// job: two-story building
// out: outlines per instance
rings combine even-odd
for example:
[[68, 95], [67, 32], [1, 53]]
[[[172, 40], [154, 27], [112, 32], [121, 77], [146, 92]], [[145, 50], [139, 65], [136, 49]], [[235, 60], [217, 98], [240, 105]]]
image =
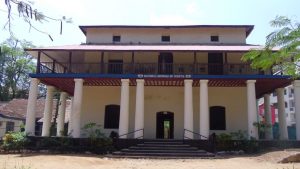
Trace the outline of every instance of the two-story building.
[[[289, 76], [274, 75], [272, 70], [264, 71], [251, 69], [250, 64], [241, 61], [242, 55], [252, 49], [261, 49], [261, 46], [247, 44], [246, 39], [252, 31], [254, 26], [250, 25], [200, 25], [178, 26], [112, 26], [107, 25], [103, 26], [80, 26], [81, 31], [86, 35], [86, 44], [77, 45], [46, 47], [27, 49], [29, 53], [37, 59], [37, 72], [30, 74], [31, 83], [26, 121], [26, 132], [30, 134], [34, 133], [34, 122], [38, 84], [42, 83], [47, 85], [47, 95], [44, 116], [42, 135], [48, 136], [52, 116], [51, 112], [53, 92], [55, 88], [61, 91], [60, 117], [58, 121], [58, 127], [63, 122], [65, 105], [64, 101], [67, 95], [72, 96], [72, 107], [69, 124], [69, 133], [74, 137], [84, 137], [81, 129], [85, 124], [94, 122], [103, 126], [103, 131], [108, 135], [113, 131], [117, 132], [121, 138], [149, 138], [182, 139], [186, 138], [195, 139], [207, 139], [210, 133], [234, 132], [240, 130], [248, 131], [249, 137], [258, 138], [257, 129], [253, 124], [257, 121], [257, 99], [264, 96], [267, 101], [269, 94], [276, 90], [278, 94], [279, 117], [281, 138], [287, 139], [286, 123], [280, 119], [285, 119], [284, 108], [283, 87], [291, 84], [292, 80]], [[299, 99], [300, 81], [295, 81], [295, 99]], [[271, 119], [270, 111], [266, 111], [266, 120]], [[300, 118], [298, 114], [296, 123], [300, 124]], [[300, 107], [296, 104], [296, 112], [300, 111]], [[300, 139], [299, 128], [298, 124], [298, 139]]]

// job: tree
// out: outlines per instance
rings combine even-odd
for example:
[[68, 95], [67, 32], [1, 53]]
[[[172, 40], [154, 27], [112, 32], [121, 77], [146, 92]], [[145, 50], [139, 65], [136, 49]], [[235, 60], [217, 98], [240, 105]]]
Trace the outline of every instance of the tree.
[[[244, 61], [251, 61], [251, 66], [254, 68], [266, 70], [266, 69], [275, 68], [279, 69], [283, 74], [290, 75], [296, 78], [299, 77], [300, 63], [300, 23], [293, 21], [287, 17], [283, 16], [278, 16], [270, 22], [270, 25], [277, 29], [271, 33], [266, 37], [266, 41], [264, 49], [259, 50], [252, 50], [244, 55], [242, 59]], [[278, 48], [278, 51], [273, 51], [274, 48]]]
[[28, 47], [32, 47], [32, 44], [26, 41], [19, 41], [15, 39], [11, 38], [1, 44], [1, 49], [0, 60], [1, 70], [0, 85], [1, 83], [0, 92], [0, 101], [6, 101], [15, 98], [26, 98], [28, 93], [29, 85], [29, 73], [33, 73], [35, 69], [35, 65], [31, 56], [25, 53], [24, 48]]
[[61, 19], [57, 18], [53, 18], [46, 15], [36, 9], [33, 8], [33, 1], [23, 0], [4, 0], [4, 2], [7, 8], [7, 13], [8, 13], [7, 17], [7, 21], [4, 27], [4, 29], [7, 25], [11, 36], [14, 37], [14, 35], [12, 30], [13, 14], [14, 8], [15, 6], [18, 13], [18, 16], [23, 19], [23, 21], [27, 23], [29, 26], [30, 30], [33, 29], [39, 32], [47, 35], [53, 42], [53, 39], [50, 34], [45, 31], [40, 29], [35, 26], [34, 22], [38, 22], [43, 23], [41, 22], [52, 20], [50, 21], [55, 21], [60, 23], [60, 34], [62, 34], [63, 22], [70, 23], [72, 23], [72, 18], [68, 18], [64, 16]]

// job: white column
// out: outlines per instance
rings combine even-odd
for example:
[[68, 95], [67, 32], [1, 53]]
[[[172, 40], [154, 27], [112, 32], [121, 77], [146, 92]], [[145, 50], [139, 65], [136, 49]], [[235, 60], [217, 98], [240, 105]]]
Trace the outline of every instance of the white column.
[[71, 135], [72, 133], [72, 120], [73, 116], [72, 112], [74, 103], [74, 97], [71, 97], [71, 106], [70, 104], [71, 108], [69, 116], [68, 127], [68, 135]]
[[[121, 86], [121, 90], [120, 107], [120, 113], [119, 130], [119, 135], [127, 134], [128, 133], [129, 123], [129, 79], [121, 79], [122, 84]], [[127, 135], [123, 136], [119, 138], [127, 138]]]
[[270, 107], [270, 96], [269, 94], [265, 94], [264, 97], [264, 116], [266, 124], [271, 125], [270, 127], [266, 128], [265, 133], [265, 138], [269, 140], [272, 140], [273, 138], [272, 122], [272, 113]]
[[83, 90], [83, 84], [84, 80], [82, 79], [74, 79], [75, 82], [74, 95], [72, 106], [72, 110], [71, 115], [72, 116], [71, 121], [72, 119], [71, 126], [71, 136], [74, 138], [78, 138], [80, 137], [81, 123], [80, 124], [81, 118], [82, 98]]
[[208, 138], [204, 138], [202, 137], [201, 139], [208, 139], [209, 135], [209, 117], [208, 100], [208, 80], [200, 80], [200, 134], [203, 136], [207, 137]]
[[184, 139], [189, 139], [187, 138], [193, 139], [194, 134], [190, 132], [192, 132], [194, 131], [193, 128], [193, 95], [192, 88], [193, 80], [184, 80], [184, 129], [189, 130], [184, 132]]
[[[137, 79], [136, 82], [137, 82], [136, 91], [136, 97], [135, 114], [135, 131], [137, 130], [144, 129], [144, 80], [142, 79]], [[134, 138], [138, 138], [144, 135], [142, 130], [134, 133]]]
[[285, 105], [284, 94], [284, 88], [278, 88], [277, 90], [276, 88], [277, 97], [278, 109], [278, 113], [279, 129], [280, 139], [283, 140], [287, 140], [288, 138], [287, 126], [286, 121]]
[[58, 112], [57, 123], [57, 136], [63, 136], [64, 129], [65, 117], [66, 105], [66, 101], [67, 93], [65, 92], [61, 92], [60, 96], [60, 100]]
[[247, 105], [248, 123], [248, 135], [249, 139], [252, 137], [258, 139], [258, 128], [254, 126], [254, 123], [257, 122], [257, 110], [256, 97], [255, 84], [256, 80], [247, 80]]
[[54, 87], [52, 86], [47, 86], [47, 90], [45, 103], [44, 112], [43, 122], [42, 131], [42, 136], [50, 136], [50, 130], [52, 117], [53, 105], [53, 97]]
[[29, 94], [27, 106], [26, 120], [25, 127], [25, 133], [27, 133], [29, 135], [34, 136], [35, 134], [35, 130], [36, 112], [36, 105], [38, 92], [38, 88], [39, 80], [35, 78], [31, 78]]
[[295, 107], [296, 123], [296, 136], [297, 140], [300, 140], [300, 80], [295, 80], [293, 84], [294, 88], [294, 97]]

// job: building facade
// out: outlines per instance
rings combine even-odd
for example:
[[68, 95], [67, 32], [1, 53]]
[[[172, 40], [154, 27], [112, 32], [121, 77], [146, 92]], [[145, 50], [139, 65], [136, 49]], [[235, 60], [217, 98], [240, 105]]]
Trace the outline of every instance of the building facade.
[[[284, 98], [285, 102], [284, 104], [286, 116], [286, 120], [287, 126], [295, 126], [296, 124], [295, 104], [294, 91], [294, 90], [293, 85], [290, 85], [284, 88]], [[272, 92], [274, 93], [270, 94], [270, 101], [272, 112], [272, 121], [273, 123], [279, 121], [278, 110], [277, 98], [277, 94], [276, 92]], [[259, 114], [260, 112], [261, 119], [264, 115], [264, 100], [261, 98], [259, 101], [260, 110]]]
[[[257, 128], [252, 124], [258, 121], [257, 106], [257, 99], [261, 97], [269, 98], [268, 94], [277, 91], [279, 100], [279, 118], [281, 129], [281, 139], [287, 139], [286, 124], [283, 119], [284, 112], [282, 108], [284, 87], [293, 83], [289, 76], [274, 75], [272, 70], [263, 71], [251, 69], [250, 64], [241, 61], [242, 55], [252, 49], [260, 49], [260, 46], [247, 44], [246, 39], [253, 29], [253, 25], [202, 25], [180, 26], [80, 26], [81, 31], [86, 35], [86, 43], [79, 45], [61, 46], [27, 49], [28, 53], [37, 58], [37, 72], [30, 74], [31, 83], [26, 121], [26, 132], [30, 134], [34, 133], [34, 123], [32, 123], [35, 113], [37, 90], [38, 83], [47, 84], [47, 95], [45, 107], [42, 135], [48, 137], [51, 120], [53, 90], [57, 89], [61, 91], [62, 102], [59, 107], [60, 119], [58, 126], [64, 120], [65, 98], [69, 95], [72, 99], [72, 107], [68, 130], [72, 137], [83, 137], [82, 127], [86, 124], [93, 122], [101, 125], [107, 136], [113, 131], [118, 133], [120, 138], [179, 139], [207, 139], [211, 133], [226, 133], [241, 130], [247, 131], [249, 137], [258, 138]], [[270, 110], [266, 114], [267, 120], [271, 119]], [[300, 83], [296, 81], [296, 86]]]

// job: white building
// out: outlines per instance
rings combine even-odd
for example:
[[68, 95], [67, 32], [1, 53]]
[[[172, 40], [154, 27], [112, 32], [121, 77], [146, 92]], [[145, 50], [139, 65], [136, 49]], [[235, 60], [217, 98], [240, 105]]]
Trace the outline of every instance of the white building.
[[[286, 87], [285, 86], [284, 91], [285, 109], [286, 117], [287, 126], [292, 126], [296, 124], [295, 104], [294, 94], [294, 90], [292, 85]], [[278, 111], [277, 96], [276, 92], [273, 92], [270, 96], [270, 102], [275, 108], [275, 116], [277, 123], [278, 121]]]
[[[256, 100], [264, 95], [266, 102], [266, 111], [269, 107], [269, 94], [276, 90], [278, 98], [280, 133], [281, 139], [287, 139], [287, 132], [284, 108], [284, 87], [292, 83], [292, 79], [287, 76], [273, 75], [272, 70], [264, 71], [253, 70], [248, 63], [243, 63], [241, 59], [242, 55], [252, 49], [259, 49], [260, 46], [246, 44], [246, 39], [253, 29], [252, 25], [201, 25], [179, 26], [108, 26], [80, 26], [81, 31], [86, 35], [86, 44], [66, 46], [61, 46], [27, 49], [28, 53], [37, 58], [37, 72], [30, 74], [31, 83], [26, 121], [26, 133], [34, 134], [34, 122], [38, 84], [42, 83], [47, 85], [47, 95], [45, 107], [42, 135], [48, 137], [51, 120], [53, 92], [55, 88], [62, 91], [58, 127], [64, 120], [65, 99], [68, 94], [73, 98], [73, 103], [69, 125], [69, 132], [74, 137], [84, 137], [81, 128], [86, 124], [92, 122], [102, 125], [107, 136], [112, 131], [118, 132], [121, 138], [150, 138], [181, 139], [186, 138], [205, 139], [213, 132], [220, 133], [242, 130], [248, 131], [248, 136], [258, 138], [257, 128], [253, 124], [257, 119], [257, 111]], [[295, 100], [300, 100], [300, 81], [295, 81]], [[297, 125], [298, 140], [300, 138], [300, 126]], [[295, 112], [300, 111], [300, 105], [296, 105]], [[266, 119], [270, 120], [270, 114], [267, 110]], [[300, 118], [298, 114], [296, 122], [300, 125]]]

